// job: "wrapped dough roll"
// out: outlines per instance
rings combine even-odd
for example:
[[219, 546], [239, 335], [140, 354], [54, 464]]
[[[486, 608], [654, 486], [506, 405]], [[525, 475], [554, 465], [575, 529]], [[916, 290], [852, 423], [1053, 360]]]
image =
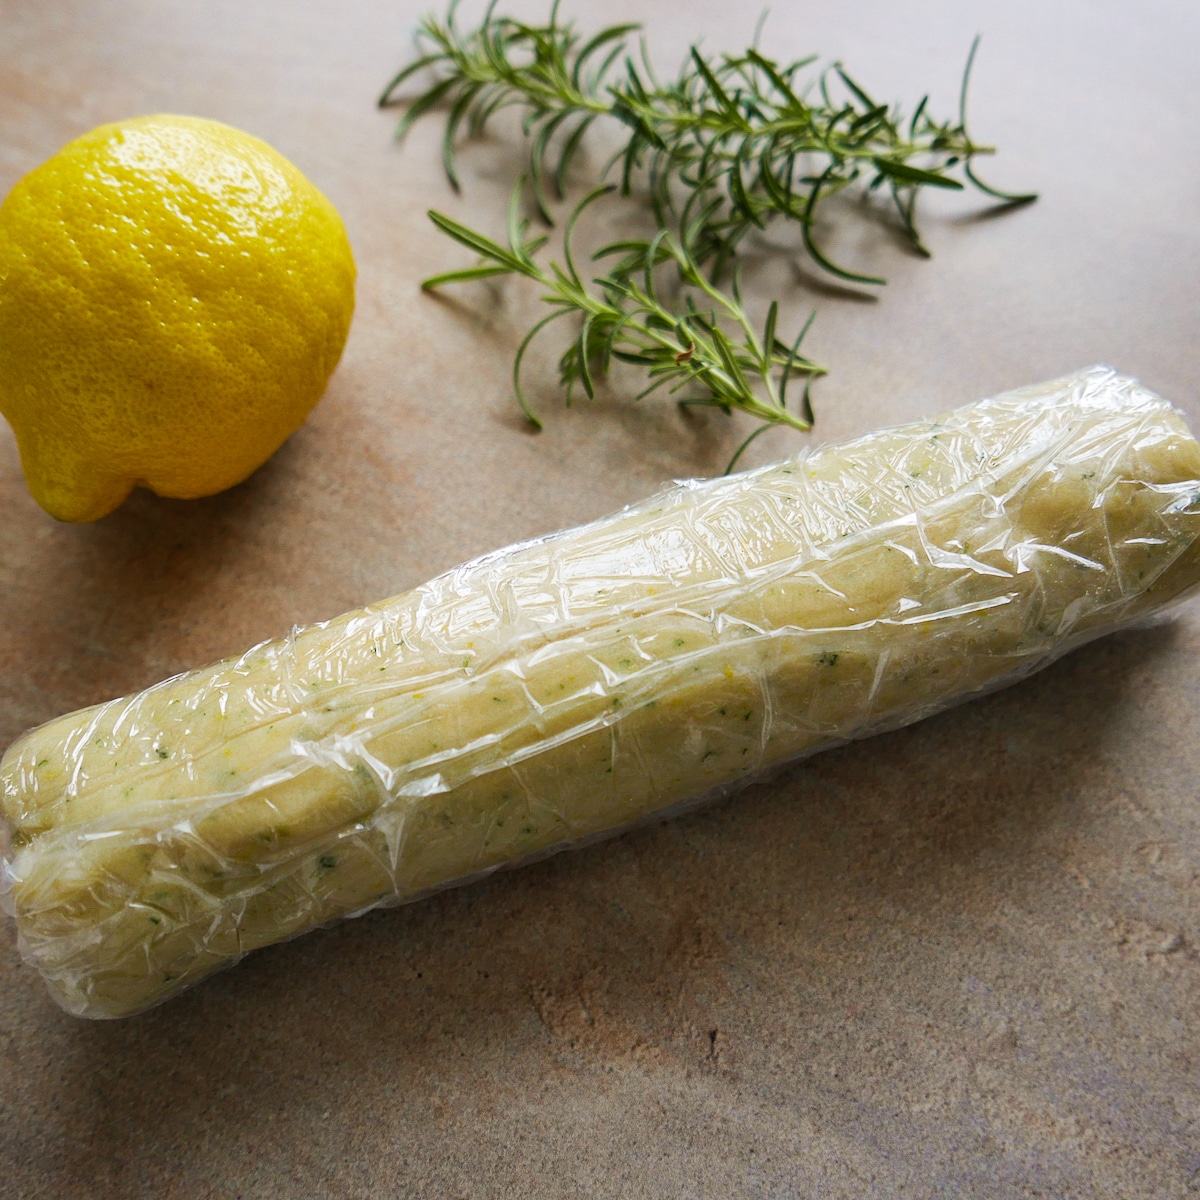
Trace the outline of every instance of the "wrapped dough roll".
[[913, 721], [981, 691], [1020, 679], [1082, 642], [1148, 615], [1200, 581], [1200, 450], [1177, 411], [1132, 381], [1100, 368], [724, 479], [682, 483], [602, 521], [477, 559], [407, 593], [151, 688], [50, 722], [15, 743], [0, 766], [8, 844], [0, 890], [17, 921], [21, 950], [70, 1013], [118, 1017], [150, 1006], [253, 949], [379, 905], [401, 903], [491, 869], [616, 831], [826, 746]]

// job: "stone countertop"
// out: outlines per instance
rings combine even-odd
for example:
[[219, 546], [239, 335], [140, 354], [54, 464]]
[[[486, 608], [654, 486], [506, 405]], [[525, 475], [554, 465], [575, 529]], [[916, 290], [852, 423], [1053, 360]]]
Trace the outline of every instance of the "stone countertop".
[[[820, 756], [711, 810], [260, 952], [165, 1006], [127, 1022], [85, 1023], [60, 1013], [0, 926], [0, 1197], [267, 1197], [1184, 1197], [1200, 1190], [1200, 705], [1200, 621], [1194, 609], [1165, 625], [1096, 643], [1026, 683], [912, 728]], [[151, 0], [0, 2], [0, 191], [78, 134], [103, 121], [160, 110], [215, 117], [260, 135], [295, 161], [341, 209], [360, 263], [358, 310], [344, 361], [310, 422], [249, 482], [212, 500], [179, 504], [142, 493], [91, 527], [55, 525], [26, 494], [11, 433], [0, 429], [0, 744], [31, 725], [402, 589], [479, 552], [598, 516], [677, 476], [718, 472], [748, 427], [719, 417], [684, 422], [666, 401], [632, 404], [626, 382], [564, 412], [546, 358], [534, 358], [530, 383], [548, 428], [530, 435], [510, 397], [510, 356], [537, 302], [518, 284], [423, 297], [418, 280], [464, 261], [423, 215], [432, 206], [500, 233], [520, 136], [509, 128], [463, 151], [461, 197], [441, 175], [437, 118], [397, 145], [374, 97], [407, 55], [421, 4], [403, 0], [213, 0], [201, 6]], [[1200, 8], [1165, 1], [847, 2], [774, 6], [763, 39], [775, 57], [838, 57], [879, 94], [954, 112], [959, 72], [974, 33], [984, 33], [971, 100], [976, 135], [1001, 147], [988, 178], [1043, 193], [1034, 207], [994, 216], [971, 194], [932, 198], [924, 225], [932, 262], [907, 254], [886, 221], [858, 223], [838, 252], [890, 277], [877, 302], [863, 302], [778, 255], [752, 271], [751, 296], [781, 295], [783, 329], [819, 309], [808, 349], [833, 372], [815, 391], [819, 438], [846, 436], [1104, 360], [1140, 377], [1200, 422], [1200, 223], [1197, 219]], [[643, 20], [656, 61], [671, 67], [699, 36], [710, 51], [743, 47], [758, 11], [708, 0], [609, 0], [603, 20]], [[754, 443], [754, 462], [782, 455], [797, 441], [777, 432]], [[590, 30], [596, 6], [563, 3]]]

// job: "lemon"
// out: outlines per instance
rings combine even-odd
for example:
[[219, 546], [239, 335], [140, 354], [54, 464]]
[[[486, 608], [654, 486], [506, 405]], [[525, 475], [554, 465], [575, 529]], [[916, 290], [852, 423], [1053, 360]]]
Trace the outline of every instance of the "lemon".
[[77, 139], [19, 181], [0, 208], [0, 409], [15, 431], [28, 487], [45, 511], [64, 521], [93, 521], [117, 508], [136, 485], [178, 499], [212, 494], [236, 484], [261, 465], [304, 420], [321, 395], [342, 352], [353, 310], [355, 267], [346, 232], [334, 207], [292, 164], [259, 139], [215, 121], [160, 114], [102, 126]]

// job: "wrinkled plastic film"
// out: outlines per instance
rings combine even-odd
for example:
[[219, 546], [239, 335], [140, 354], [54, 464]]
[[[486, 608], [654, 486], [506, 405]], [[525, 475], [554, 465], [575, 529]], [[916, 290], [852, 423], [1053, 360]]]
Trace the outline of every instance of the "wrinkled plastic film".
[[685, 482], [605, 520], [479, 558], [405, 594], [122, 699], [63, 717], [25, 735], [0, 762], [7, 844], [0, 893], [17, 921], [21, 951], [71, 1013], [120, 1016], [156, 1003], [257, 946], [619, 829], [703, 795], [718, 794], [814, 750], [913, 720], [1029, 674], [1085, 640], [1145, 618], [1200, 582], [1200, 450], [1176, 410], [1131, 380], [1099, 368], [725, 479]]

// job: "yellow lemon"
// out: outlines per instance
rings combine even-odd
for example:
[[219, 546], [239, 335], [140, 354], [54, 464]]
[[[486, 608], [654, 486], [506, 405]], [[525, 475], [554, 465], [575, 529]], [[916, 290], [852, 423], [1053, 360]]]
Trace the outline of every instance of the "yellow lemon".
[[165, 496], [190, 499], [228, 489], [260, 466], [303, 421], [321, 395], [342, 351], [353, 310], [355, 267], [345, 230], [335, 208], [297, 169], [263, 141], [214, 121], [161, 114], [102, 126], [81, 137], [20, 180], [0, 207], [0, 409], [15, 431], [28, 487], [44, 509], [63, 521], [90, 521], [111, 512], [139, 484]]

